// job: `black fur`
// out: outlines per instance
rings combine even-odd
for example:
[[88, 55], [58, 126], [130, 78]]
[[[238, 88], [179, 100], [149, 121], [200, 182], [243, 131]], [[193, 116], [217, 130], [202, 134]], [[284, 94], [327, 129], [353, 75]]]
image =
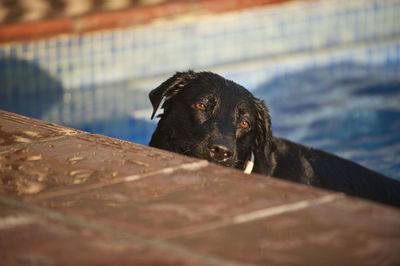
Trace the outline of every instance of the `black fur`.
[[253, 151], [255, 157], [254, 172], [336, 191], [400, 207], [400, 182], [391, 179], [357, 164], [334, 155], [275, 137], [272, 133], [269, 112], [263, 101], [257, 99], [243, 87], [214, 73], [189, 71], [177, 73], [151, 92], [149, 96], [154, 109], [152, 119], [164, 96], [165, 101], [162, 107], [164, 111], [153, 135], [149, 145], [175, 152], [208, 160], [226, 166], [243, 170]]

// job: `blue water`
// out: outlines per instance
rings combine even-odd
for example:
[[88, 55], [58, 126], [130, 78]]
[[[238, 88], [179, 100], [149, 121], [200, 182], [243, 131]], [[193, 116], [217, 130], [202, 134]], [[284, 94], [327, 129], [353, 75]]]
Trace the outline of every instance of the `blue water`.
[[[371, 66], [344, 63], [325, 67], [320, 66], [282, 75], [271, 80], [266, 77], [265, 81], [252, 90], [257, 97], [264, 99], [270, 110], [273, 130], [275, 135], [330, 152], [359, 163], [393, 178], [400, 179], [400, 70], [398, 66], [384, 65]], [[95, 133], [102, 134], [146, 145], [156, 125], [154, 121], [150, 121], [147, 115], [134, 116], [135, 111], [152, 108], [146, 93], [159, 84], [144, 90], [135, 90], [135, 81], [123, 81], [111, 84], [94, 85], [66, 91], [59, 81], [31, 63], [21, 60], [7, 59], [0, 62], [0, 79], [7, 89], [1, 86], [0, 97], [0, 108], [6, 110]], [[22, 80], [18, 77], [17, 73], [27, 73], [27, 77]], [[10, 70], [10, 66], [18, 68], [20, 72]]]
[[275, 135], [330, 152], [359, 163], [393, 178], [400, 179], [400, 72], [397, 66], [379, 66], [373, 67], [347, 63], [326, 67], [313, 68], [279, 77], [260, 85], [255, 91], [256, 96], [264, 99], [270, 109], [273, 130]]

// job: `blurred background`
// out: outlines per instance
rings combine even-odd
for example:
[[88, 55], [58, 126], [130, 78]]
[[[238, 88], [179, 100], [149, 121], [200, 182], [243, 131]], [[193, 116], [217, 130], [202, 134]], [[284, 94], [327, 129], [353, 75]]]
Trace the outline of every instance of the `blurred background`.
[[167, 0], [22, 0], [9, 1], [0, 0], [0, 109], [88, 131], [147, 145], [157, 121], [150, 121], [151, 107], [147, 94], [175, 72], [191, 69], [213, 71], [244, 86], [265, 102], [270, 109], [274, 134], [345, 157], [400, 181], [400, 1], [396, 0], [286, 0], [193, 0], [189, 1]]

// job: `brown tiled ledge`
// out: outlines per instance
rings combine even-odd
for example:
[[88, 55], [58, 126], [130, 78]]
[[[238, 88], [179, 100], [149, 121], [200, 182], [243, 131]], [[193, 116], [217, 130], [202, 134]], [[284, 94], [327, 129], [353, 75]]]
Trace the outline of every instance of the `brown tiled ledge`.
[[156, 19], [162, 18], [166, 19], [185, 14], [208, 13], [224, 12], [258, 6], [268, 5], [292, 1], [294, 0], [198, 0], [194, 1], [167, 1], [154, 5], [140, 5], [121, 10], [91, 13], [89, 12], [80, 16], [72, 17], [64, 17], [45, 19], [29, 22], [16, 23], [5, 25], [0, 25], [0, 43], [34, 40], [45, 38], [61, 34], [81, 34], [92, 31], [145, 24]]
[[0, 110], [0, 259], [4, 265], [100, 265], [241, 265], [245, 264], [274, 265], [362, 265], [371, 264], [396, 265], [400, 263], [400, 210], [335, 193], [308, 187], [260, 175], [246, 175], [239, 171], [222, 167], [203, 161], [156, 149], [60, 126], [6, 112]]

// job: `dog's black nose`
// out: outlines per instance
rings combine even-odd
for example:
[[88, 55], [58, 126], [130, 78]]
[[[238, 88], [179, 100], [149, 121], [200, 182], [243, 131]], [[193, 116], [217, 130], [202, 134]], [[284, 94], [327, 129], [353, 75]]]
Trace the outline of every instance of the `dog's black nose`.
[[229, 159], [232, 155], [233, 154], [231, 150], [230, 149], [223, 145], [214, 145], [210, 147], [210, 152], [211, 158], [212, 158], [218, 161], [224, 161]]

